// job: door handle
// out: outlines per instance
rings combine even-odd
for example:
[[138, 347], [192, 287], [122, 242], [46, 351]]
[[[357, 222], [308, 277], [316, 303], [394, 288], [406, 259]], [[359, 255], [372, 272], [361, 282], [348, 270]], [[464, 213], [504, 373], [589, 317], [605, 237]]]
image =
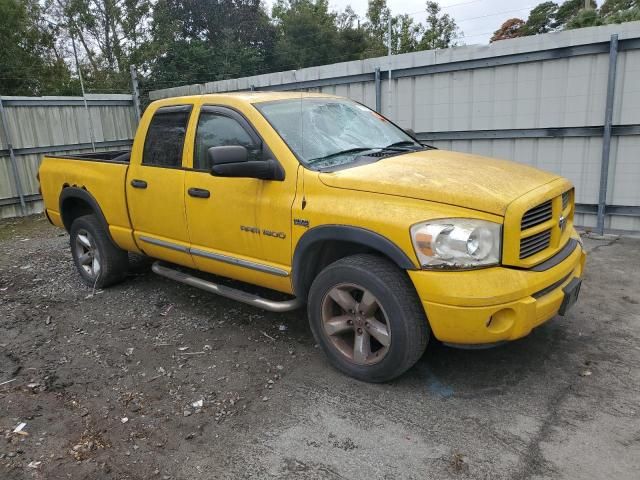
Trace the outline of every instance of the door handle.
[[209, 198], [210, 194], [209, 190], [198, 188], [189, 188], [188, 190], [188, 194], [193, 197], [202, 198]]
[[131, 186], [135, 188], [139, 188], [143, 189], [147, 188], [147, 182], [143, 180], [135, 179], [134, 178], [131, 182]]

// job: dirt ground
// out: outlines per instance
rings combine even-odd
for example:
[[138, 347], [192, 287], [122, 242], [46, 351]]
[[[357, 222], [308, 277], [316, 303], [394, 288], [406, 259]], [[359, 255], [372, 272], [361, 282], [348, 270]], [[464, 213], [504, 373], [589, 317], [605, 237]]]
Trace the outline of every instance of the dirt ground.
[[524, 339], [492, 350], [470, 351], [451, 349], [432, 341], [418, 364], [396, 382], [380, 385], [361, 384], [332, 370], [312, 339], [304, 311], [274, 315], [165, 280], [150, 273], [148, 263], [138, 259], [127, 282], [110, 289], [95, 292], [81, 284], [72, 264], [67, 234], [50, 226], [42, 217], [0, 222], [0, 479], [215, 479], [219, 478], [372, 479], [482, 478], [493, 479], [640, 479], [640, 240], [627, 238], [606, 241], [584, 240], [590, 255], [580, 301], [566, 318], [557, 317]]

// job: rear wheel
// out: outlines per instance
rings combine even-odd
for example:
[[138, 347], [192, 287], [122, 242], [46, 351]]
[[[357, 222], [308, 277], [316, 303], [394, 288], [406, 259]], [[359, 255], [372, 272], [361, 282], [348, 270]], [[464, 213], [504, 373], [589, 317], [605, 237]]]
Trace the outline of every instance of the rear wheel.
[[369, 382], [381, 382], [390, 380], [402, 374], [418, 360], [425, 350], [429, 336], [428, 323], [414, 288], [406, 274], [385, 258], [367, 254], [359, 254], [339, 260], [325, 268], [316, 278], [311, 287], [308, 305], [310, 323], [315, 339], [322, 347], [333, 366], [352, 377]]
[[70, 230], [70, 244], [75, 265], [81, 277], [86, 284], [94, 288], [103, 288], [122, 281], [126, 276], [128, 265], [128, 253], [114, 245], [103, 226], [94, 215], [87, 215], [75, 219]]

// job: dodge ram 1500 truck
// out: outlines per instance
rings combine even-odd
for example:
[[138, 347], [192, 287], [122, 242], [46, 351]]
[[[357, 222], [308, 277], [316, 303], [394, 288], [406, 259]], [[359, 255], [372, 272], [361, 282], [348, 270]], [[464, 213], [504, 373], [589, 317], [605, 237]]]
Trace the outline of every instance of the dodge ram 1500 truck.
[[[94, 288], [106, 287], [126, 278], [129, 251], [155, 258], [154, 273], [271, 311], [287, 311], [306, 305], [313, 335], [335, 367], [356, 378], [374, 382], [387, 381], [403, 373], [421, 357], [431, 335], [448, 345], [471, 347], [489, 346], [520, 338], [557, 314], [563, 315], [577, 299], [586, 258], [574, 226], [574, 189], [567, 179], [522, 164], [436, 149], [425, 145], [381, 115], [354, 101], [322, 94], [249, 92], [171, 98], [152, 103], [143, 114], [131, 151], [45, 157], [38, 172], [48, 219], [69, 232], [72, 255], [82, 280]], [[276, 300], [227, 285], [199, 271], [288, 294]]]

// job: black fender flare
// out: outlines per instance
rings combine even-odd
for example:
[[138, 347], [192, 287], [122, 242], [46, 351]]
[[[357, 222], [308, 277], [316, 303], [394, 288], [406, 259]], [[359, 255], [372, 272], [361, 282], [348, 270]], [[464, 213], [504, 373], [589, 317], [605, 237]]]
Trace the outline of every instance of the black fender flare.
[[298, 295], [302, 294], [305, 290], [305, 259], [314, 246], [325, 241], [335, 240], [353, 243], [373, 249], [385, 255], [390, 259], [400, 268], [404, 270], [417, 270], [418, 268], [413, 260], [397, 245], [387, 238], [373, 231], [364, 228], [345, 225], [323, 225], [311, 229], [304, 233], [298, 242], [294, 252], [292, 266], [292, 280], [294, 292]]
[[97, 201], [86, 189], [74, 186], [63, 187], [59, 200], [59, 211], [66, 230], [69, 232], [72, 225], [66, 221], [63, 212], [63, 205], [66, 200], [72, 198], [79, 199], [89, 204], [98, 219], [102, 224], [109, 238], [109, 240], [113, 242], [109, 229], [108, 223]]

